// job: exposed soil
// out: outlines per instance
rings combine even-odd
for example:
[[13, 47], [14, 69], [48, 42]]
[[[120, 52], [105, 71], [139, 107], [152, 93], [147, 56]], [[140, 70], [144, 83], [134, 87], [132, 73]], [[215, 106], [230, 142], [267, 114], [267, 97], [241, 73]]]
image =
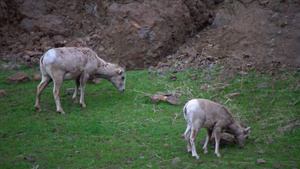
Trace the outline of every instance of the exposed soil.
[[203, 65], [212, 66], [218, 63], [224, 65], [226, 69], [223, 74], [230, 77], [237, 72], [255, 70], [273, 74], [279, 70], [288, 69], [299, 71], [300, 67], [300, 0], [230, 0], [226, 1], [218, 0], [211, 1], [205, 0], [176, 0], [170, 1], [158, 0], [154, 1], [136, 0], [109, 1], [105, 0], [87, 0], [83, 1], [77, 0], [60, 0], [53, 4], [52, 1], [42, 0], [0, 0], [0, 58], [8, 63], [3, 68], [18, 69], [13, 63], [19, 64], [24, 63], [29, 66], [38, 64], [39, 57], [50, 48], [68, 46], [87, 46], [97, 52], [99, 56], [108, 61], [118, 63], [130, 70], [146, 69], [150, 67], [171, 69], [175, 71], [188, 68], [198, 69]]

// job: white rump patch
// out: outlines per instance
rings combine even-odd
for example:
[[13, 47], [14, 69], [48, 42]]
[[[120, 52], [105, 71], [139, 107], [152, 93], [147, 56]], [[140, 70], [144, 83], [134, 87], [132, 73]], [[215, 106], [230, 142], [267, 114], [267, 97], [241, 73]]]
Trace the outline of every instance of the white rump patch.
[[44, 57], [44, 63], [52, 63], [56, 58], [56, 51], [53, 49], [49, 49], [51, 50], [47, 51]]
[[187, 107], [187, 112], [185, 113], [189, 114], [191, 112], [195, 112], [198, 108], [199, 110], [199, 104], [197, 100], [195, 99], [191, 100], [187, 103], [186, 109]]

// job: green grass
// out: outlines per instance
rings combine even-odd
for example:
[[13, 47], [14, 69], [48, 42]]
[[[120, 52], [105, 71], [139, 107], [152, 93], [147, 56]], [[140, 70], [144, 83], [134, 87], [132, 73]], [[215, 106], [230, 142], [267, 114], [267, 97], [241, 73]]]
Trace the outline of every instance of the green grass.
[[[0, 99], [0, 168], [67, 168], [207, 168], [217, 167], [224, 168], [273, 168], [273, 164], [278, 164], [283, 168], [299, 168], [300, 158], [300, 140], [299, 127], [289, 132], [281, 132], [281, 127], [289, 124], [292, 119], [299, 120], [300, 105], [299, 74], [285, 71], [275, 76], [250, 72], [244, 77], [238, 76], [227, 82], [219, 81], [221, 68], [217, 67], [212, 69], [204, 68], [200, 71], [190, 70], [178, 73], [172, 73], [168, 71], [147, 73], [148, 71], [127, 71], [126, 89], [125, 93], [119, 93], [112, 84], [105, 80], [100, 84], [88, 84], [86, 88], [85, 97], [86, 108], [81, 108], [79, 104], [74, 104], [71, 98], [73, 94], [66, 94], [65, 89], [74, 87], [74, 81], [64, 81], [61, 91], [61, 103], [67, 115], [57, 114], [52, 92], [53, 82], [43, 92], [41, 99], [41, 113], [34, 110], [36, 91], [39, 81], [30, 81], [18, 84], [9, 84], [5, 83], [6, 78], [17, 72], [0, 70], [0, 90], [5, 90], [7, 94]], [[205, 130], [201, 131], [197, 139], [197, 149], [200, 159], [195, 159], [186, 151], [186, 145], [183, 135], [186, 125], [182, 112], [182, 106], [191, 98], [206, 98], [227, 106], [230, 111], [239, 122], [251, 127], [251, 137], [246, 143], [244, 149], [239, 149], [237, 145], [230, 146], [226, 145], [220, 147], [221, 158], [216, 157], [213, 153], [213, 148], [209, 145], [209, 154], [203, 154], [202, 147], [199, 142], [205, 139]], [[155, 103], [145, 95], [157, 93], [174, 93], [183, 105], [171, 105], [166, 102]], [[215, 88], [208, 91], [199, 90], [201, 86], [206, 83]], [[231, 93], [241, 93], [236, 97], [227, 99], [222, 96]], [[22, 70], [31, 76], [36, 72], [36, 68]], [[178, 81], [172, 81], [168, 78], [171, 74], [177, 75]], [[171, 162], [176, 156], [181, 160], [173, 166]], [[257, 85], [264, 82], [268, 85], [264, 88], [257, 88]], [[266, 164], [257, 164], [257, 159], [264, 159]], [[197, 74], [195, 79], [191, 78], [190, 74]], [[258, 151], [263, 151], [261, 155]]]

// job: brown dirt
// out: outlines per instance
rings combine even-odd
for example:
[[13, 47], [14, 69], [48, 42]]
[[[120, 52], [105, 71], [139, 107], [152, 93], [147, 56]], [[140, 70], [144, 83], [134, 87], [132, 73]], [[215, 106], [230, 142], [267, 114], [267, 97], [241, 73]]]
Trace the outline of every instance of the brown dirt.
[[[209, 67], [219, 63], [225, 66], [224, 76], [229, 77], [238, 72], [252, 70], [274, 74], [279, 70], [291, 69], [299, 71], [300, 67], [300, 0], [286, 0], [231, 0], [227, 1], [217, 0], [211, 1], [205, 0], [167, 1], [159, 0], [155, 1], [133, 0], [112, 1], [104, 0], [87, 0], [83, 1], [77, 0], [60, 0], [54, 4], [46, 0], [0, 0], [0, 58], [8, 63], [24, 63], [29, 66], [37, 64], [42, 53], [53, 47], [70, 46], [88, 46], [97, 52], [99, 56], [108, 61], [119, 63], [129, 70], [145, 69], [151, 66], [158, 68], [165, 68], [177, 71], [188, 68], [198, 69], [204, 65]], [[15, 66], [5, 68], [19, 69]]]

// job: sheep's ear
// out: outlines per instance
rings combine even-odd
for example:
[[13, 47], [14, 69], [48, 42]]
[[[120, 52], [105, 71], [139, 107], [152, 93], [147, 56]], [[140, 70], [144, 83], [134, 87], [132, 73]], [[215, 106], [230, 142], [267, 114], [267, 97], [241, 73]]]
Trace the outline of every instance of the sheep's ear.
[[117, 71], [118, 76], [119, 75], [121, 75], [124, 71], [120, 69]]

